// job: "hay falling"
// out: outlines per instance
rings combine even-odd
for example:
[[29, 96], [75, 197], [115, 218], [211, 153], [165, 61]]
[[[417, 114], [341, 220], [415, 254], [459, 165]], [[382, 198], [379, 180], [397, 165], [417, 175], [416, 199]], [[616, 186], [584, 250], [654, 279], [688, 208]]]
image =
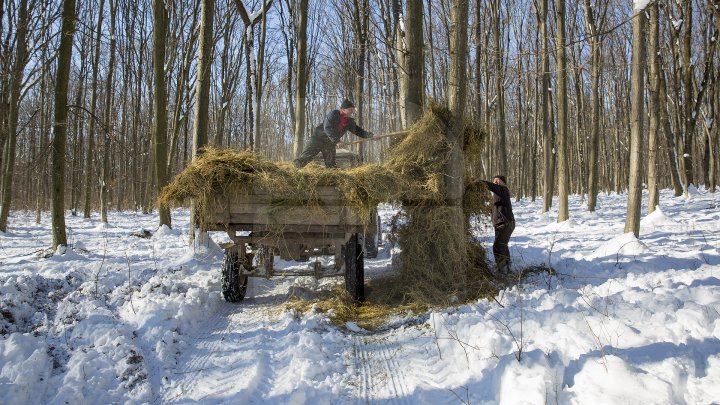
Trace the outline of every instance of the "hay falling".
[[[444, 170], [452, 154], [446, 137], [450, 116], [448, 109], [432, 104], [405, 136], [395, 141], [383, 165], [365, 165], [345, 170], [329, 169], [313, 164], [297, 170], [291, 164], [273, 162], [247, 151], [208, 148], [165, 188], [159, 198], [159, 202], [166, 205], [194, 201], [198, 220], [202, 228], [210, 222], [214, 213], [220, 208], [217, 196], [248, 195], [258, 188], [271, 191], [276, 198], [273, 203], [322, 209], [316, 186], [334, 186], [339, 190], [346, 205], [368, 220], [378, 203], [385, 202], [403, 206], [394, 223], [391, 239], [400, 244], [401, 252], [396, 263], [403, 290], [399, 295], [403, 303], [451, 304], [458, 299], [471, 299], [488, 292], [490, 288], [483, 280], [487, 271], [484, 249], [472, 243], [468, 231], [465, 243], [457, 244], [458, 224], [449, 224], [448, 217], [458, 218], [457, 207], [446, 206], [444, 195]], [[466, 228], [471, 216], [487, 215], [489, 208], [489, 194], [485, 188], [468, 182], [461, 214], [466, 223], [458, 226]], [[485, 134], [475, 123], [465, 122], [463, 146], [466, 162], [478, 161]]]

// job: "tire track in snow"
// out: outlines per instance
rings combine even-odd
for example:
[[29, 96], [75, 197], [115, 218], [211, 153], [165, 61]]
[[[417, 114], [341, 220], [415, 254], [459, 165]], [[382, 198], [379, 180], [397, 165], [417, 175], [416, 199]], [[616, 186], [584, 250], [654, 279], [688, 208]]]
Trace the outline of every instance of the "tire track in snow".
[[188, 347], [185, 353], [180, 356], [176, 370], [170, 374], [172, 385], [166, 387], [155, 403], [159, 404], [180, 402], [224, 402], [239, 403], [262, 402], [264, 398], [270, 397], [278, 378], [277, 371], [272, 365], [270, 353], [275, 349], [272, 327], [268, 328], [267, 315], [268, 303], [247, 300], [240, 305], [226, 303], [196, 334], [188, 339]]
[[155, 403], [168, 403], [185, 395], [191, 389], [193, 384], [205, 370], [211, 357], [217, 352], [232, 324], [229, 319], [235, 308], [229, 304], [225, 304], [188, 339], [188, 345], [193, 348], [183, 354], [178, 361], [178, 369], [168, 377], [174, 380], [179, 379], [179, 384], [174, 387], [169, 387], [169, 391], [165, 390]]
[[362, 398], [364, 403], [372, 404], [379, 403], [400, 404], [412, 404], [410, 397], [411, 392], [407, 384], [405, 374], [397, 358], [399, 349], [395, 349], [384, 337], [361, 337], [355, 337], [354, 352], [360, 375], [360, 381], [357, 398]]

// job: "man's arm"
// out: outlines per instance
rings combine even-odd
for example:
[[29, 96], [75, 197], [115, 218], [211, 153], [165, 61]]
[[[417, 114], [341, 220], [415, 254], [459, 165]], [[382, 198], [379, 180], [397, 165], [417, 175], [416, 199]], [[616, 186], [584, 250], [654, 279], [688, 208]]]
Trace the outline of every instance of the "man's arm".
[[367, 131], [362, 128], [356, 124], [354, 119], [351, 118], [349, 121], [346, 129], [350, 132], [362, 138], [371, 138], [375, 135], [374, 134], [373, 132]]
[[481, 180], [480, 181], [484, 183], [485, 183], [488, 189], [492, 192], [496, 194], [501, 197], [505, 195], [505, 187], [494, 183], [489, 181]]

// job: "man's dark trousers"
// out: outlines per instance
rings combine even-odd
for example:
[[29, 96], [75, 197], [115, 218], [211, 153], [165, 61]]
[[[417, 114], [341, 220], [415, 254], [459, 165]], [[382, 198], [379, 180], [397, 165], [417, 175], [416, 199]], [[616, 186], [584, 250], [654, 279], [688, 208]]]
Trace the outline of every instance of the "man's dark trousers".
[[323, 132], [317, 132], [311, 136], [307, 145], [300, 155], [294, 162], [296, 167], [303, 167], [309, 163], [318, 153], [322, 153], [326, 168], [333, 168], [337, 165], [335, 161], [336, 155], [336, 144]]
[[510, 221], [499, 226], [495, 227], [495, 240], [493, 246], [493, 252], [496, 264], [496, 268], [500, 271], [508, 271], [510, 264], [510, 254], [508, 245], [511, 235], [515, 228], [515, 221]]

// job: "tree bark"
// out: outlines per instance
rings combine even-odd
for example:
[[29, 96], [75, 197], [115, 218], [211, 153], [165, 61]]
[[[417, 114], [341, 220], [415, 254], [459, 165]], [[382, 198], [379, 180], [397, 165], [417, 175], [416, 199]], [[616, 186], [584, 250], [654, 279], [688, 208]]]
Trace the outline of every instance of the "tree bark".
[[[199, 40], [197, 77], [196, 82], [194, 126], [192, 144], [192, 156], [194, 161], [201, 153], [203, 149], [208, 143], [209, 109], [209, 97], [211, 74], [213, 39], [213, 20], [214, 16], [215, 0], [202, 0], [201, 7], [201, 16]], [[190, 235], [189, 239], [191, 244], [195, 242], [195, 227], [199, 222], [197, 217], [198, 213], [193, 202], [191, 202], [191, 217]], [[205, 233], [202, 229], [199, 236], [199, 240], [203, 241]]]
[[633, 21], [632, 59], [631, 64], [631, 113], [630, 120], [631, 124], [630, 133], [630, 157], [627, 213], [625, 227], [625, 233], [631, 232], [639, 238], [642, 192], [642, 140], [644, 128], [644, 120], [645, 66], [646, 61], [645, 44], [646, 14], [643, 10], [639, 10]]
[[501, 17], [501, 9], [500, 0], [492, 0], [490, 3], [493, 21], [494, 58], [496, 74], [495, 86], [497, 101], [497, 105], [496, 109], [497, 135], [498, 169], [500, 173], [507, 175], [508, 168], [505, 113], [505, 104], [503, 54], [501, 42], [501, 31], [500, 27]]
[[692, 94], [693, 94], [693, 66], [691, 58], [692, 32], [693, 19], [692, 14], [692, 0], [684, 0], [682, 21], [684, 30], [682, 54], [682, 78], [685, 97], [683, 105], [684, 109], [683, 142], [682, 156], [685, 193], [686, 199], [689, 195], [688, 190], [689, 185], [695, 183], [693, 176], [693, 162], [694, 158], [692, 148], [694, 136], [694, 128], [692, 116], [693, 112]]
[[466, 107], [467, 87], [467, 60], [468, 36], [467, 38], [469, 0], [453, 0], [451, 15], [450, 70], [448, 78], [448, 104], [451, 115], [450, 125], [448, 131], [448, 142], [450, 150], [450, 158], [445, 168], [445, 178], [447, 205], [449, 209], [449, 225], [457, 231], [453, 234], [455, 240], [449, 241], [449, 246], [461, 253], [458, 263], [453, 263], [458, 277], [465, 277], [466, 252], [465, 248], [466, 232], [466, 222], [463, 212], [462, 202], [464, 187], [464, 155], [463, 150], [464, 112]]
[[648, 40], [649, 70], [649, 98], [648, 103], [649, 117], [648, 140], [648, 209], [647, 207], [648, 214], [654, 212], [659, 203], [657, 159], [658, 157], [658, 133], [660, 130], [660, 102], [659, 97], [660, 75], [658, 52], [659, 52], [659, 15], [657, 2], [648, 6], [649, 8], [649, 36]]
[[550, 98], [550, 73], [548, 35], [547, 19], [548, 9], [548, 0], [540, 0], [539, 21], [542, 47], [541, 54], [541, 73], [542, 80], [541, 90], [542, 98], [541, 109], [543, 136], [543, 213], [548, 212], [552, 205], [552, 201], [554, 193], [554, 173], [555, 167], [554, 144], [552, 116], [552, 104]]
[[307, 64], [307, 29], [309, 4], [308, 0], [300, 0], [297, 46], [297, 78], [295, 108], [294, 147], [293, 156], [297, 158], [304, 148], [306, 113], [306, 101], [308, 77]]
[[202, 0], [201, 11], [200, 36], [199, 35], [200, 46], [198, 52], [198, 63], [195, 96], [195, 107], [192, 152], [193, 159], [197, 157], [208, 143], [209, 107], [209, 97], [211, 74], [212, 57], [213, 39], [213, 20], [214, 16], [215, 0]]
[[20, 104], [20, 95], [24, 69], [27, 62], [27, 45], [28, 19], [27, 0], [20, 0], [17, 11], [18, 15], [18, 24], [16, 34], [16, 42], [15, 63], [12, 70], [12, 76], [10, 84], [10, 95], [8, 109], [7, 136], [5, 151], [5, 158], [1, 161], [4, 166], [2, 183], [2, 198], [0, 201], [0, 231], [6, 232], [12, 195], [13, 175], [14, 171], [17, 140], [17, 135], [18, 115]]
[[424, 59], [423, 50], [424, 46], [423, 31], [423, 1], [408, 1], [406, 4], [406, 15], [407, 19], [405, 40], [407, 48], [405, 56], [405, 73], [403, 76], [406, 83], [403, 87], [405, 91], [404, 97], [404, 102], [406, 114], [407, 126], [414, 124], [421, 116], [424, 103], [423, 99], [424, 93]]
[[110, 50], [107, 79], [106, 77], [105, 100], [103, 143], [103, 161], [101, 173], [100, 192], [101, 222], [108, 223], [107, 214], [109, 202], [110, 164], [111, 142], [111, 133], [113, 130], [112, 110], [113, 96], [112, 98], [116, 54], [115, 51], [115, 25], [117, 6], [116, 0], [109, 0], [110, 10]]
[[[156, 190], [159, 195], [167, 182], [168, 155], [167, 148], [167, 102], [165, 70], [166, 26], [166, 14], [164, 0], [153, 0], [154, 29], [153, 34], [153, 56], [154, 86], [154, 109], [153, 142]], [[159, 211], [159, 226], [172, 226], [170, 211], [167, 206], [160, 206]]]
[[566, 221], [569, 217], [568, 203], [569, 185], [568, 150], [567, 144], [568, 130], [567, 97], [567, 63], [565, 33], [565, 0], [556, 0], [555, 4], [557, 32], [556, 33], [557, 84], [558, 122], [558, 148], [557, 152], [558, 166], [558, 222]]
[[67, 245], [66, 228], [64, 214], [65, 157], [67, 137], [67, 96], [72, 53], [72, 45], [75, 28], [75, 0], [63, 0], [63, 4], [60, 44], [58, 51], [57, 79], [55, 85], [55, 99], [54, 104], [55, 118], [53, 126], [53, 140], [52, 145], [53, 151], [52, 164], [53, 168], [52, 177], [53, 182], [52, 197], [52, 220], [53, 250], [62, 245]]
[[94, 174], [95, 134], [97, 122], [96, 112], [97, 100], [97, 88], [101, 43], [102, 25], [104, 14], [104, 8], [105, 0], [100, 0], [95, 38], [95, 47], [92, 66], [93, 72], [92, 76], [91, 91], [90, 123], [86, 148], [85, 167], [85, 193], [83, 214], [85, 218], [90, 218], [92, 206], [92, 194], [94, 179], [93, 172]]

